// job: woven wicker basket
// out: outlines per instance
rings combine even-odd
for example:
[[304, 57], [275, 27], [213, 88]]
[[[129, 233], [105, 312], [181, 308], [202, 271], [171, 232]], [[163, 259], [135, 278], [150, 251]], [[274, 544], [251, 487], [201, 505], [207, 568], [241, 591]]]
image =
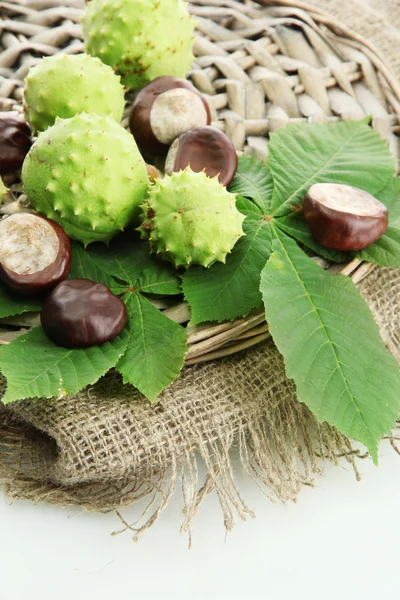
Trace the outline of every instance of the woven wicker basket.
[[[195, 49], [196, 60], [190, 75], [193, 82], [207, 97], [211, 107], [214, 125], [226, 132], [239, 152], [267, 161], [269, 133], [296, 122], [321, 122], [358, 119], [371, 114], [373, 127], [386, 139], [397, 160], [399, 155], [400, 86], [377, 51], [365, 40], [322, 10], [294, 0], [264, 0], [239, 2], [235, 0], [191, 0], [190, 9], [197, 22]], [[0, 3], [0, 110], [21, 110], [24, 78], [30, 67], [38, 63], [41, 58], [61, 51], [73, 54], [84, 51], [80, 21], [84, 5], [84, 0], [65, 0], [62, 6], [53, 0], [15, 0]], [[243, 350], [266, 339], [269, 335], [262, 309], [246, 318], [219, 325], [206, 324], [187, 328], [189, 350], [185, 364], [207, 361]], [[21, 316], [0, 320], [0, 344], [8, 343], [39, 322], [37, 314], [26, 314]], [[323, 267], [332, 272], [342, 272], [358, 283], [373, 267], [356, 259], [345, 265], [332, 265], [323, 259], [314, 257]], [[189, 309], [184, 302], [173, 306], [161, 299], [153, 302], [172, 319], [183, 324], [190, 319]], [[17, 173], [4, 179], [16, 194], [21, 193], [20, 181]]]

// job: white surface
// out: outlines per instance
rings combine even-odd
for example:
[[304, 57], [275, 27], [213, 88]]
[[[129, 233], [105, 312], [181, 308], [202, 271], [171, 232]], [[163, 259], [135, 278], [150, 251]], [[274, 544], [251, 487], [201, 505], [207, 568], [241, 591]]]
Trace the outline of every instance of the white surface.
[[[111, 532], [121, 527], [116, 515], [83, 514], [76, 510], [55, 508], [48, 505], [34, 506], [27, 502], [10, 503], [0, 496], [0, 559], [1, 577], [0, 600], [81, 600], [154, 599], [195, 600], [239, 598], [245, 600], [367, 600], [399, 597], [399, 537], [400, 459], [387, 444], [382, 444], [379, 469], [365, 460], [361, 465], [363, 480], [358, 484], [345, 463], [342, 468], [329, 468], [325, 477], [317, 480], [315, 489], [304, 489], [297, 505], [272, 505], [237, 468], [237, 478], [246, 501], [257, 514], [257, 519], [238, 523], [234, 531], [225, 538], [216, 496], [208, 497], [193, 526], [193, 550], [187, 550], [187, 537], [179, 534], [179, 498], [166, 510], [161, 519], [136, 545], [127, 532], [111, 538]], [[125, 516], [134, 519], [134, 511], [126, 511]]]

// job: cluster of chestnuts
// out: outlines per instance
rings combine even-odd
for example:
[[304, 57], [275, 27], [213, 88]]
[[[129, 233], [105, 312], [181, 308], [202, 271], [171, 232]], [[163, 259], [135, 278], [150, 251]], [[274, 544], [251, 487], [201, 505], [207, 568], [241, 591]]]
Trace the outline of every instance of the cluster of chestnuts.
[[[237, 154], [230, 139], [221, 131], [211, 126], [211, 114], [206, 100], [188, 81], [172, 77], [160, 77], [149, 84], [138, 94], [132, 108], [129, 122], [130, 128], [140, 148], [145, 155], [156, 156], [166, 155], [165, 170], [167, 174], [184, 170], [188, 166], [195, 172], [205, 171], [208, 177], [218, 177], [221, 184], [229, 186], [236, 172], [238, 163]], [[385, 233], [388, 225], [388, 211], [384, 205], [368, 193], [355, 187], [330, 183], [320, 183], [312, 186], [306, 195], [303, 206], [304, 216], [313, 236], [321, 246], [342, 251], [359, 251], [369, 246]], [[149, 175], [155, 177], [152, 170]]]
[[28, 213], [18, 213], [0, 220], [0, 281], [13, 293], [32, 296], [47, 296], [41, 312], [41, 322], [44, 330], [50, 339], [58, 345], [68, 348], [82, 348], [104, 343], [113, 339], [120, 334], [127, 324], [127, 313], [125, 304], [104, 285], [85, 279], [67, 279], [71, 266], [71, 246], [69, 238], [58, 224], [46, 218]]
[[[126, 326], [128, 317], [125, 304], [109, 290], [107, 286], [85, 279], [67, 279], [71, 266], [71, 242], [60, 225], [51, 220], [29, 212], [17, 212], [0, 220], [0, 282], [13, 294], [21, 296], [36, 296], [46, 298], [41, 313], [41, 323], [48, 337], [56, 344], [68, 348], [83, 348], [104, 343], [117, 337]], [[0, 175], [10, 174], [21, 169], [25, 158], [32, 144], [30, 127], [22, 117], [12, 112], [0, 112]]]
[[183, 170], [188, 166], [196, 173], [203, 171], [210, 178], [217, 176], [222, 185], [227, 186], [231, 183], [236, 172], [238, 163], [237, 153], [229, 137], [217, 128], [211, 126], [211, 113], [207, 101], [190, 82], [174, 77], [164, 76], [156, 79], [148, 85], [137, 95], [130, 114], [129, 126], [142, 153], [147, 157], [166, 156], [165, 171], [168, 175]]
[[[67, 279], [71, 265], [71, 246], [69, 238], [61, 226], [50, 219], [26, 212], [19, 212], [0, 220], [0, 281], [13, 294], [47, 296], [41, 312], [41, 323], [48, 337], [56, 344], [69, 348], [81, 348], [106, 342], [119, 335], [127, 324], [127, 313], [125, 304], [104, 285], [85, 279]], [[132, 109], [130, 123], [131, 129], [143, 153], [153, 156], [165, 155], [172, 144], [168, 157], [169, 172], [179, 171], [190, 165], [193, 171], [198, 172], [205, 170], [210, 177], [219, 176], [221, 183], [227, 186], [232, 180], [237, 168], [237, 155], [232, 143], [225, 134], [210, 126], [211, 118], [209, 106], [201, 94], [188, 81], [172, 77], [160, 77], [140, 92]], [[31, 131], [28, 124], [19, 116], [13, 113], [3, 113], [0, 117], [0, 171], [3, 175], [20, 169], [31, 146]], [[159, 171], [148, 165], [148, 177], [153, 183], [160, 175]]]

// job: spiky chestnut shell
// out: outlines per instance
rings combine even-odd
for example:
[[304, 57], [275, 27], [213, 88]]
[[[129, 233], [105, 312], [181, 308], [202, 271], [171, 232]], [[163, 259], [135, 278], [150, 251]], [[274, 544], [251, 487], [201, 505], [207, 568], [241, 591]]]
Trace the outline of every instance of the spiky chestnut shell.
[[142, 225], [138, 228], [143, 239], [149, 239], [151, 251], [167, 259], [177, 266], [188, 267], [194, 263], [208, 268], [217, 261], [225, 263], [227, 256], [243, 233], [242, 224], [245, 218], [236, 208], [236, 195], [230, 193], [219, 182], [217, 177], [210, 179], [203, 172], [195, 173], [188, 168], [160, 179], [152, 186], [142, 207]]
[[84, 112], [113, 117], [117, 122], [121, 121], [125, 104], [124, 89], [120, 82], [120, 77], [116, 75], [110, 67], [102, 63], [99, 59], [86, 54], [70, 55], [61, 53], [44, 59], [37, 65], [30, 70], [25, 80], [24, 103], [25, 116], [36, 132], [45, 130], [55, 123], [56, 117], [69, 118], [77, 114]]
[[167, 75], [185, 78], [194, 58], [192, 54], [194, 23], [188, 12], [187, 3], [181, 0], [92, 0], [87, 6], [83, 19], [83, 27], [86, 50], [91, 54], [98, 57], [121, 75], [123, 84], [130, 89], [139, 89], [157, 77]]
[[138, 150], [132, 135], [110, 118], [82, 113], [70, 119], [58, 119], [54, 126], [41, 133], [25, 159], [22, 170], [24, 188], [31, 204], [36, 211], [60, 224], [69, 237], [82, 242], [85, 246], [91, 242], [100, 241], [107, 243], [137, 217], [147, 190], [148, 182], [146, 165]]

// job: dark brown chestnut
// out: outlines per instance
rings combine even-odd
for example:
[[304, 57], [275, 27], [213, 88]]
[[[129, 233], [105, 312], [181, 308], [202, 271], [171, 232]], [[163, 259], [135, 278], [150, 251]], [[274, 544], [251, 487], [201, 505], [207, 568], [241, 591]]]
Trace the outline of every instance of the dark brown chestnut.
[[370, 194], [356, 187], [345, 185], [329, 183], [320, 183], [312, 186], [308, 191], [303, 204], [304, 216], [313, 236], [320, 245], [332, 249], [344, 251], [359, 251], [369, 246], [385, 233], [388, 225], [388, 211], [385, 205]]
[[113, 294], [106, 285], [94, 282], [88, 279], [71, 279], [62, 282], [50, 293], [41, 311], [41, 324], [48, 337], [57, 345], [72, 349], [83, 348], [102, 344], [113, 339], [119, 335], [126, 326], [128, 318], [126, 306], [122, 300]]
[[154, 80], [139, 92], [132, 107], [129, 120], [129, 126], [140, 149], [144, 152], [151, 155], [165, 155], [172, 142], [182, 133], [194, 127], [209, 125], [211, 121], [210, 109], [206, 100], [192, 84], [184, 79], [168, 76], [163, 76]]
[[165, 170], [166, 174], [183, 170], [188, 166], [195, 172], [205, 171], [206, 175], [211, 178], [218, 175], [220, 183], [227, 186], [231, 183], [238, 167], [238, 159], [236, 151], [231, 141], [227, 135], [218, 129], [213, 127], [198, 127], [184, 133], [174, 141], [167, 156]]
[[0, 220], [0, 280], [9, 288], [17, 292], [29, 295], [41, 294], [49, 291], [68, 276], [71, 264], [71, 248], [70, 241], [62, 228], [56, 223], [46, 218], [28, 213], [17, 213]]
[[17, 113], [9, 112], [0, 112], [0, 174], [10, 173], [21, 168], [26, 155], [31, 147], [32, 143], [30, 138], [31, 132], [29, 125]]

